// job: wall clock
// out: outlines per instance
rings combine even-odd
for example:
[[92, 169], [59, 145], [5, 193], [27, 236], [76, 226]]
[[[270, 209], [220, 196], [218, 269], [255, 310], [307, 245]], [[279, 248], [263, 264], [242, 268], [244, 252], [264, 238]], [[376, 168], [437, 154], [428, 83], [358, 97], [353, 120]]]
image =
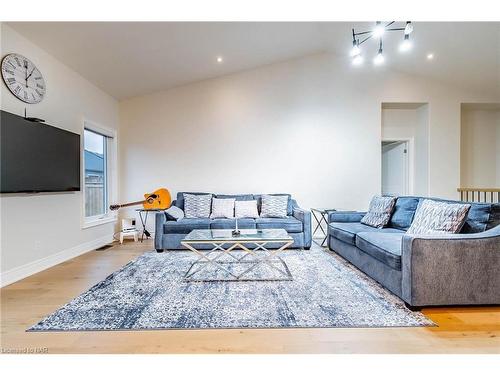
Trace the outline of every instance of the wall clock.
[[39, 103], [43, 100], [46, 90], [45, 82], [41, 73], [39, 70], [30, 60], [23, 56], [18, 54], [8, 54], [3, 59], [1, 65], [1, 72], [3, 80], [10, 91], [20, 100], [26, 103], [33, 104]]

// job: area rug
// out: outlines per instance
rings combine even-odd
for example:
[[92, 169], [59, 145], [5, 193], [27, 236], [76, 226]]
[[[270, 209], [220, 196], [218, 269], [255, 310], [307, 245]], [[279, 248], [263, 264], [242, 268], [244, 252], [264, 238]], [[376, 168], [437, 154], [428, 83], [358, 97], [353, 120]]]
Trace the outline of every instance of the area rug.
[[27, 331], [143, 330], [168, 329], [246, 328], [381, 327], [416, 327], [436, 325], [419, 312], [413, 312], [406, 308], [402, 301], [338, 256], [315, 245], [311, 250], [289, 250], [282, 254], [293, 276], [294, 281], [198, 282], [184, 282], [183, 277], [196, 255], [187, 251], [177, 251], [158, 253], [151, 251], [143, 254], [103, 280], [32, 327]]

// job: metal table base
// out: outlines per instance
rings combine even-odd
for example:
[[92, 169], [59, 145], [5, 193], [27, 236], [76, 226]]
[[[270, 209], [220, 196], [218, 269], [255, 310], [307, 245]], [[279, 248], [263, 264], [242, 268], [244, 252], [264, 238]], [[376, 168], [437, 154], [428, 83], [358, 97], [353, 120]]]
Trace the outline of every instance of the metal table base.
[[[289, 241], [278, 241], [285, 244], [277, 249], [267, 249], [266, 245], [277, 241], [251, 241], [247, 240], [236, 243], [234, 239], [228, 239], [209, 243], [214, 247], [210, 250], [201, 250], [194, 247], [197, 242], [181, 241], [182, 245], [198, 255], [198, 259], [194, 261], [184, 275], [184, 281], [195, 282], [238, 281], [292, 281], [293, 277], [286, 263], [278, 254], [293, 244], [293, 240]], [[277, 272], [280, 276], [271, 278], [267, 277], [251, 277], [249, 273], [260, 266], [265, 266]], [[193, 277], [197, 274], [208, 267], [210, 265], [214, 266], [225, 274], [226, 278], [214, 277], [207, 277], [199, 278]], [[244, 265], [243, 270], [235, 273], [226, 266], [233, 264]], [[232, 259], [226, 260], [219, 259], [226, 254]], [[252, 249], [244, 244], [253, 244], [257, 246]], [[226, 248], [223, 246], [233, 244]]]

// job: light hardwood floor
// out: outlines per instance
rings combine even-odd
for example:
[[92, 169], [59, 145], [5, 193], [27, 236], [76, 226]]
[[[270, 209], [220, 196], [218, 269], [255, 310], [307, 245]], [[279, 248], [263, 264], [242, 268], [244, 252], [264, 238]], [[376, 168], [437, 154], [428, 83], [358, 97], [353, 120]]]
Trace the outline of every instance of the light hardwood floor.
[[92, 251], [1, 289], [1, 350], [47, 348], [49, 353], [500, 353], [500, 307], [464, 307], [423, 309], [424, 313], [440, 326], [429, 328], [368, 328], [298, 329], [245, 329], [88, 332], [24, 332], [27, 328], [34, 324], [140, 254], [153, 248], [152, 241], [146, 241], [142, 244], [129, 242], [104, 251]]

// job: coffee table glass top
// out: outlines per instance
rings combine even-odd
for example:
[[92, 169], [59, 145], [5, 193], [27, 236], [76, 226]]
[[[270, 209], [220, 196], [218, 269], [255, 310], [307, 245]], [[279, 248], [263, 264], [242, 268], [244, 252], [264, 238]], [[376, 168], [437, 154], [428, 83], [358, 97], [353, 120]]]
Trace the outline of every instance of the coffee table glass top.
[[231, 241], [240, 242], [263, 241], [293, 241], [293, 238], [287, 233], [285, 229], [240, 229], [240, 236], [232, 236], [232, 229], [202, 229], [200, 230], [193, 230], [180, 242], [207, 242], [222, 241], [226, 242]]

